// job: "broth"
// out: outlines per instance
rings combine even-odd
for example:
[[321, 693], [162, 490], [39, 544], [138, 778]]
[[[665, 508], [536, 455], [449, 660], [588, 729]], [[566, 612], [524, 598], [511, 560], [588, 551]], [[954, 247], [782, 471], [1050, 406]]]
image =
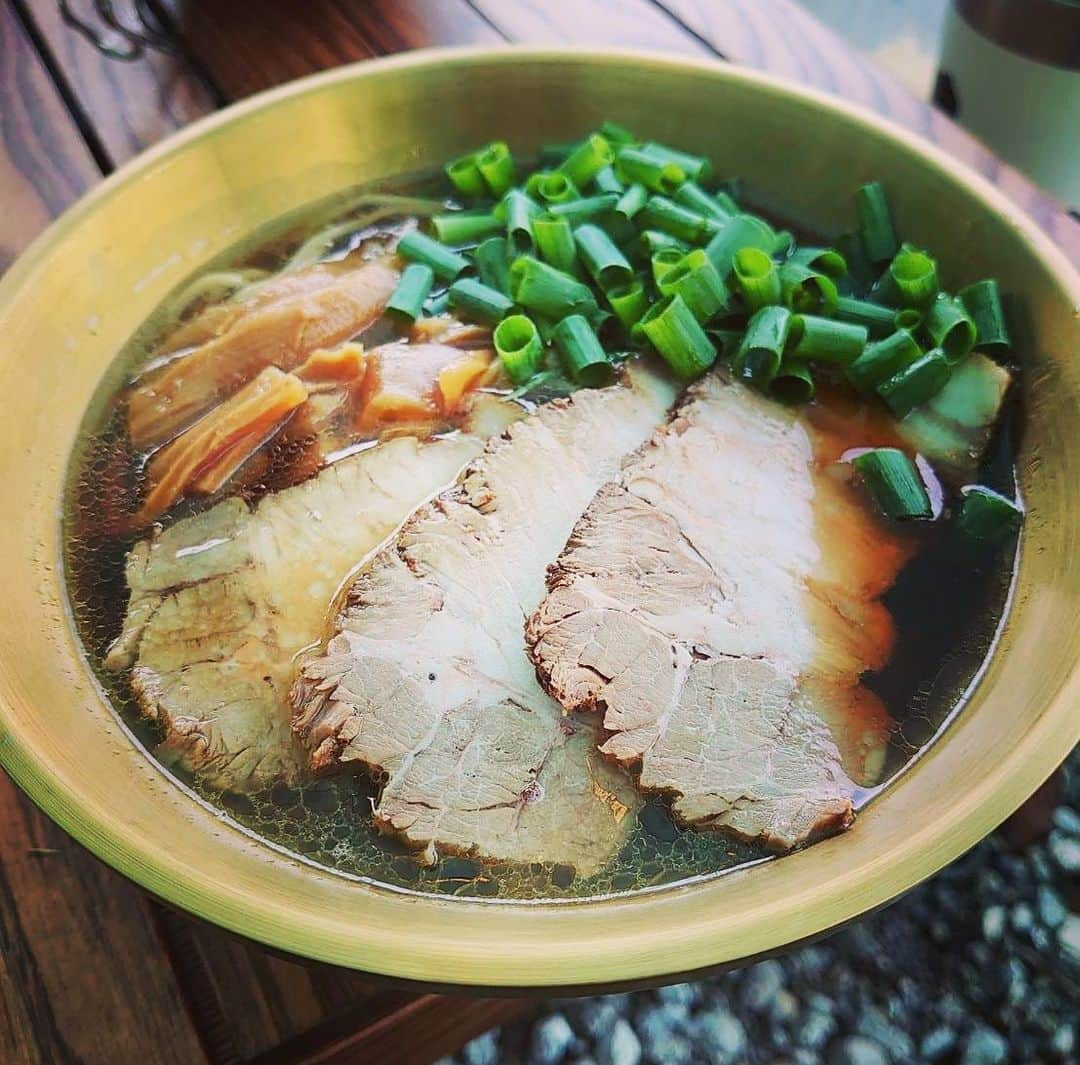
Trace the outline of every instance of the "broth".
[[[378, 832], [372, 825], [371, 802], [377, 787], [362, 776], [344, 775], [293, 787], [278, 783], [252, 794], [219, 793], [194, 776], [168, 769], [235, 824], [291, 854], [344, 874], [399, 889], [503, 899], [573, 899], [649, 888], [728, 871], [768, 857], [766, 850], [713, 833], [685, 830], [675, 824], [663, 799], [648, 797], [616, 859], [596, 876], [580, 877], [567, 865], [517, 866], [446, 856], [424, 867], [403, 844]], [[859, 794], [857, 806], [870, 801], [940, 735], [989, 655], [1007, 604], [1016, 560], [1014, 550], [961, 551], [947, 526], [934, 522], [914, 532], [919, 547], [883, 601], [895, 618], [898, 639], [889, 665], [866, 680], [897, 720], [880, 785]], [[124, 574], [124, 556], [146, 529], [126, 532], [108, 517], [135, 506], [143, 457], [127, 455], [122, 408], [116, 404], [118, 385], [143, 366], [165, 329], [162, 308], [131, 341], [90, 407], [72, 463], [64, 516], [65, 563], [72, 611], [89, 663], [115, 709], [151, 757], [156, 757], [157, 729], [141, 715], [129, 687], [129, 672], [111, 673], [103, 664], [107, 649], [120, 630], [128, 598]], [[330, 209], [321, 204], [253, 236], [209, 268], [276, 267]], [[1014, 494], [1013, 463], [1020, 414], [1010, 402], [983, 459], [978, 482]], [[278, 447], [260, 477], [242, 487], [241, 494], [252, 501], [291, 482], [294, 455]], [[235, 493], [227, 484], [225, 490], [200, 501], [182, 501], [161, 518], [167, 525]], [[401, 332], [385, 319], [365, 340], [387, 340]], [[431, 190], [430, 181], [408, 184], [410, 195]], [[831, 401], [828, 394], [814, 402], [826, 412]]]

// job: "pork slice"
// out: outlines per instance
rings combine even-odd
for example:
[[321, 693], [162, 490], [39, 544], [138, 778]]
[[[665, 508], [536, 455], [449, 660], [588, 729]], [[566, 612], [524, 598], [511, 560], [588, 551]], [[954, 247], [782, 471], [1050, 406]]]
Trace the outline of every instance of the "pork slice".
[[551, 402], [492, 442], [454, 487], [417, 511], [394, 539], [356, 579], [324, 653], [304, 665], [293, 691], [294, 727], [318, 769], [351, 764], [384, 774], [385, 784], [374, 812], [377, 825], [415, 846], [519, 862], [566, 862], [587, 876], [600, 869], [620, 847], [637, 801], [627, 779], [595, 754], [595, 722], [569, 717], [540, 689], [523, 645], [523, 623], [545, 593], [544, 572], [597, 488], [616, 474], [623, 458], [645, 440], [674, 398], [670, 385], [638, 369], [624, 383]]
[[548, 576], [549, 593], [529, 620], [525, 639], [543, 685], [569, 711], [598, 710], [608, 736], [600, 750], [620, 764], [637, 767], [641, 788], [671, 794], [676, 815], [695, 828], [718, 828], [783, 851], [852, 821], [853, 777], [866, 784], [880, 765], [890, 723], [882, 705], [859, 683], [862, 671], [882, 665], [892, 648], [892, 620], [878, 599], [907, 557], [907, 547], [880, 524], [853, 489], [822, 470], [817, 458], [822, 440], [794, 413], [714, 374], [693, 387], [677, 415], [593, 498]]
[[143, 713], [163, 726], [162, 755], [217, 788], [238, 791], [257, 790], [276, 780], [295, 781], [303, 772], [303, 760], [290, 737], [287, 695], [298, 652], [320, 639], [328, 605], [353, 568], [391, 534], [416, 505], [449, 483], [484, 445], [477, 437], [463, 434], [422, 443], [413, 437], [396, 438], [330, 466], [312, 480], [267, 497], [254, 508], [235, 496], [135, 544], [125, 566], [131, 595], [122, 631], [106, 658], [108, 669], [131, 669], [131, 683]]

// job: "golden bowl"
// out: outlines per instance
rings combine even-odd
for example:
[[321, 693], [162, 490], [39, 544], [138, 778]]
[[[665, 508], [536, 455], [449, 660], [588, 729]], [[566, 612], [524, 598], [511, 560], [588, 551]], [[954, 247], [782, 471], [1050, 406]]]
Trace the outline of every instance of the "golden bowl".
[[[812, 937], [894, 898], [960, 855], [1004, 819], [1045, 779], [1080, 737], [1080, 277], [1038, 229], [982, 178], [915, 136], [839, 100], [729, 66], [638, 53], [503, 49], [424, 52], [342, 68], [271, 91], [194, 125], [117, 172], [50, 227], [0, 283], [0, 393], [8, 398], [0, 435], [0, 475], [6, 499], [0, 550], [9, 582], [0, 604], [0, 763], [46, 812], [102, 859], [161, 898], [234, 931], [292, 953], [428, 985], [506, 989], [595, 988], [662, 980], [745, 959]], [[886, 178], [903, 234], [939, 250], [948, 284], [994, 274], [1011, 300], [1028, 419], [1018, 468], [1029, 511], [1013, 608], [998, 648], [970, 701], [942, 739], [866, 808], [851, 831], [788, 857], [701, 882], [597, 901], [517, 903], [411, 896], [365, 884], [290, 857], [251, 837], [182, 788], [146, 755], [109, 707], [82, 657], [65, 600], [58, 524], [66, 467], [81, 420], [122, 344], [178, 281], [260, 224], [350, 185], [426, 168], [497, 136], [524, 150], [581, 134], [605, 117], [710, 154], [724, 173], [739, 173], [773, 207], [831, 233], [847, 228], [851, 189], [874, 176]]]

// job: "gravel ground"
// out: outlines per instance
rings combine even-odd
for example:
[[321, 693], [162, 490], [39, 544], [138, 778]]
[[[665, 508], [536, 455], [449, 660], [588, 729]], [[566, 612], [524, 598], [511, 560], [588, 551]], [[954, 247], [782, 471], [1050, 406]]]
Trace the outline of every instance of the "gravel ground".
[[537, 1017], [484, 1035], [437, 1065], [766, 1065], [897, 1065], [912, 1062], [975, 1065], [1080, 1062], [1080, 747], [1060, 776], [1060, 792], [1048, 788], [1002, 831], [894, 905], [813, 946], [724, 975], [652, 991], [546, 1003]]

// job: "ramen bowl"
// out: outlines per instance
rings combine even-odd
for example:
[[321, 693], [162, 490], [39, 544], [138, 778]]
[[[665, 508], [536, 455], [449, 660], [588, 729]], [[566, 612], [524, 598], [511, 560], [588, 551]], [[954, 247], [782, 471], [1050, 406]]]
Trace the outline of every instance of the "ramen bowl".
[[[1080, 278], [1041, 232], [986, 181], [911, 134], [834, 99], [728, 66], [637, 53], [516, 50], [423, 52], [336, 70], [283, 87], [197, 123], [114, 174], [47, 230], [0, 283], [0, 384], [10, 412], [0, 428], [0, 461], [6, 501], [0, 539], [7, 589], [0, 608], [0, 763], [50, 816], [104, 861], [171, 904], [277, 949], [402, 981], [465, 989], [591, 989], [659, 982], [752, 958], [809, 938], [888, 902], [957, 857], [1001, 822], [1047, 777], [1080, 737], [1080, 568], [1074, 563], [1080, 548]], [[886, 177], [904, 235], [939, 250], [946, 284], [994, 274], [1008, 295], [1027, 417], [1017, 470], [1029, 511], [1011, 605], [995, 652], [947, 734], [865, 807], [851, 831], [786, 857], [648, 892], [566, 902], [480, 900], [404, 893], [336, 873], [274, 848], [243, 830], [161, 770], [112, 710], [84, 660], [66, 601], [59, 522], [68, 461], [82, 421], [123, 344], [178, 282], [252, 231], [294, 209], [358, 184], [424, 170], [508, 132], [517, 151], [580, 135], [608, 116], [636, 130], [711, 155], [721, 172], [741, 174], [762, 204], [828, 233], [847, 228], [851, 189], [874, 176]]]

